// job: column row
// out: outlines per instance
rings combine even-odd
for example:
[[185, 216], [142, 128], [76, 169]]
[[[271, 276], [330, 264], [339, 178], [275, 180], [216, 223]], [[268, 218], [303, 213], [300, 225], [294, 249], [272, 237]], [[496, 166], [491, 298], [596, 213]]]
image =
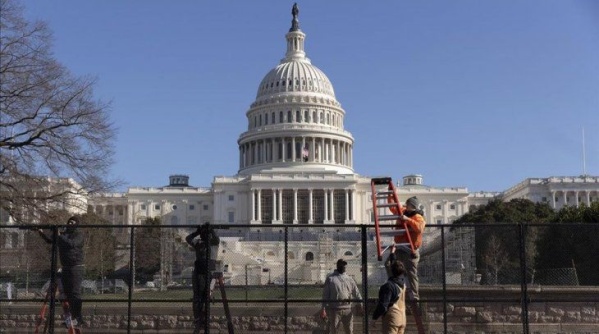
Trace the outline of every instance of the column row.
[[250, 194], [250, 218], [252, 223], [282, 223], [305, 224], [322, 223], [326, 224], [341, 223], [350, 223], [355, 221], [356, 193], [354, 189], [251, 189]]
[[239, 164], [241, 169], [257, 164], [277, 162], [301, 162], [332, 163], [352, 167], [353, 163], [352, 145], [344, 141], [325, 138], [309, 137], [282, 137], [253, 141], [240, 145], [239, 150]]

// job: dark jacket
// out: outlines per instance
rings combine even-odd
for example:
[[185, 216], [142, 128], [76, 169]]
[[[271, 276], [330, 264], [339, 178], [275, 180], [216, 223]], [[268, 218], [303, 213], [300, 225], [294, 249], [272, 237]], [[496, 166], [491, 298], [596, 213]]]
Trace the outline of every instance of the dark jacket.
[[397, 302], [400, 296], [401, 290], [399, 289], [405, 289], [404, 282], [402, 278], [390, 277], [387, 282], [380, 287], [379, 292], [379, 297], [377, 305], [373, 314], [373, 319], [375, 320], [382, 316], [386, 314], [390, 306]]
[[207, 240], [197, 239], [195, 238], [201, 234], [198, 230], [190, 234], [186, 237], [186, 242], [194, 248], [196, 255], [196, 259], [194, 263], [194, 267], [195, 273], [207, 273], [216, 269], [216, 258], [220, 241], [214, 230], [211, 230], [207, 237]]
[[[84, 251], [83, 253], [84, 239], [83, 235], [77, 228], [70, 228], [63, 233], [58, 235], [57, 242], [59, 253], [60, 262], [63, 267], [70, 267], [84, 264]], [[46, 242], [51, 244], [53, 242], [52, 238], [42, 233], [41, 235]]]

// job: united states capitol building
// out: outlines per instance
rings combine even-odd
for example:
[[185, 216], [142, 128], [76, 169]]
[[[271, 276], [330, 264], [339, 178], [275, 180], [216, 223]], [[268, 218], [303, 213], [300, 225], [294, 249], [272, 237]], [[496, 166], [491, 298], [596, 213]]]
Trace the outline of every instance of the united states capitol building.
[[[350, 271], [359, 281], [360, 237], [355, 225], [373, 225], [370, 177], [361, 175], [354, 169], [354, 136], [345, 126], [346, 112], [336, 97], [333, 85], [322, 70], [313, 65], [305, 50], [306, 34], [300, 29], [299, 18], [295, 15], [285, 36], [286, 51], [283, 58], [258, 84], [256, 97], [246, 112], [247, 130], [238, 136], [238, 174], [231, 176], [216, 176], [210, 186], [202, 187], [192, 186], [188, 175], [170, 175], [167, 185], [158, 187], [133, 187], [122, 193], [95, 195], [87, 198], [87, 211], [99, 214], [115, 225], [140, 225], [149, 217], [160, 217], [163, 224], [172, 225], [200, 224], [206, 222], [221, 225], [250, 224], [251, 228], [223, 230], [219, 258], [231, 284], [241, 284], [249, 268], [256, 271], [257, 283], [281, 280], [285, 255], [289, 260], [289, 281], [303, 283], [322, 282], [339, 257], [350, 261]], [[567, 205], [580, 205], [599, 200], [599, 176], [530, 178], [502, 192], [470, 192], [466, 187], [437, 187], [426, 185], [423, 175], [393, 175], [400, 201], [412, 196], [419, 197], [428, 226], [450, 223], [471, 210], [497, 198], [505, 200], [524, 198], [537, 202], [546, 202], [557, 209]], [[374, 241], [369, 240], [369, 273], [383, 275], [374, 255]], [[460, 266], [471, 273], [464, 276], [474, 277], [474, 260], [465, 260], [463, 251]], [[290, 227], [288, 253], [284, 254], [281, 225]], [[181, 236], [190, 230], [181, 228]], [[427, 233], [433, 233], [435, 229], [429, 228]]]

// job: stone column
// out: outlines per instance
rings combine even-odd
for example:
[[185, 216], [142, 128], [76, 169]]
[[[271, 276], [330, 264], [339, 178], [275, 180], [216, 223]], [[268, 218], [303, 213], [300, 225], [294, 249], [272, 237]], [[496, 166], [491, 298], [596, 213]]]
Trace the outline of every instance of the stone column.
[[282, 199], [283, 189], [278, 189], [279, 201], [278, 199], [279, 215], [278, 221], [282, 221], [283, 220], [282, 209], [283, 211]]
[[550, 192], [551, 196], [551, 204], [553, 209], [556, 209], [556, 195], [555, 191], [552, 191]]
[[261, 189], [258, 189], [257, 192], [257, 219], [261, 224], [262, 222], [262, 214], [261, 207], [262, 209], [261, 200]]
[[579, 195], [579, 191], [574, 191], [574, 195], [575, 197], [574, 201], [575, 207], [578, 207], [579, 205], [579, 198], [578, 200]]
[[324, 222], [322, 223], [326, 223], [328, 219], [328, 189], [323, 189], [324, 195]]
[[308, 223], [311, 224], [313, 224], [314, 223], [313, 218], [313, 189], [309, 188], [311, 189], [308, 189], [309, 193], [309, 219]]
[[330, 220], [333, 224], [335, 221], [334, 202], [334, 195], [335, 189], [330, 189]]
[[591, 205], [590, 192], [588, 189], [586, 192], [586, 203], [589, 208]]
[[345, 189], [345, 221], [347, 224], [350, 220], [349, 212], [350, 212], [349, 194], [349, 190], [347, 189]]
[[352, 189], [351, 192], [352, 199], [351, 203], [352, 207], [351, 210], [351, 220], [355, 222], [354, 223], [357, 221], [356, 218], [356, 189]]
[[311, 150], [309, 155], [310, 159], [308, 159], [312, 162], [315, 162], [316, 160], [316, 138], [314, 137], [312, 137], [311, 146]]
[[296, 224], [298, 223], [298, 189], [296, 188], [293, 189], [294, 201], [294, 214], [293, 223]]
[[566, 206], [567, 204], [567, 191], [562, 191], [563, 199], [563, 203], [562, 207]]
[[292, 137], [292, 162], [295, 162], [296, 160], [296, 152], [297, 154], [296, 150], [295, 137]]
[[272, 189], [272, 220], [273, 222], [277, 220], [277, 196], [276, 189]]
[[284, 162], [285, 162], [286, 152], [286, 146], [285, 139], [283, 136], [281, 139], [282, 148], [282, 152], [281, 161]]
[[271, 141], [271, 161], [274, 162], [276, 161], [275, 155], [276, 151], [275, 152], [276, 142], [274, 138], [272, 138]]
[[252, 189], [250, 191], [251, 201], [250, 199], [251, 205], [251, 222], [254, 223], [255, 223], [256, 219], [255, 204], [255, 191], [256, 190]]

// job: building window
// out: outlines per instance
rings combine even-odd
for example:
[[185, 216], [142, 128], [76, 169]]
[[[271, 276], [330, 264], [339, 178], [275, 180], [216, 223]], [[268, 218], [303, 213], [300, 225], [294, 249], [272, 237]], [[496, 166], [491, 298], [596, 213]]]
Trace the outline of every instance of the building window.
[[436, 205], [436, 209], [439, 210], [441, 210], [441, 205]]
[[287, 113], [287, 122], [290, 123], [293, 121], [292, 114], [291, 110], [290, 109]]
[[265, 114], [264, 121], [265, 125], [268, 125], [268, 114]]
[[314, 259], [314, 254], [311, 252], [307, 252], [305, 256], [305, 260], [308, 261], [313, 261]]
[[547, 197], [542, 197], [542, 201], [545, 202], [547, 202]]
[[146, 210], [146, 205], [142, 204], [140, 206], [141, 211], [142, 210]]
[[231, 212], [228, 212], [228, 223], [234, 223], [235, 221], [235, 216], [233, 211], [229, 211]]
[[189, 210], [195, 210], [195, 205], [191, 204], [193, 205], [189, 205]]
[[172, 208], [173, 210], [177, 210], [177, 205], [173, 205]]
[[279, 116], [279, 123], [283, 123], [283, 113], [284, 112], [280, 111]]
[[160, 205], [159, 204], [155, 204], [154, 209], [156, 210], [160, 210]]
[[455, 210], [456, 207], [455, 204], [451, 204], [450, 207], [451, 210]]
[[203, 205], [203, 210], [208, 210], [209, 208], [209, 206], [207, 205]]
[[344, 254], [344, 256], [353, 256], [353, 253], [350, 251], [346, 251]]
[[271, 117], [271, 123], [274, 124], [275, 122], [275, 117], [276, 119], [275, 114], [275, 112], [272, 112]]
[[438, 224], [442, 224], [442, 220], [441, 219], [437, 219], [436, 223]]
[[229, 195], [228, 198], [229, 201], [234, 201], [234, 195]]

